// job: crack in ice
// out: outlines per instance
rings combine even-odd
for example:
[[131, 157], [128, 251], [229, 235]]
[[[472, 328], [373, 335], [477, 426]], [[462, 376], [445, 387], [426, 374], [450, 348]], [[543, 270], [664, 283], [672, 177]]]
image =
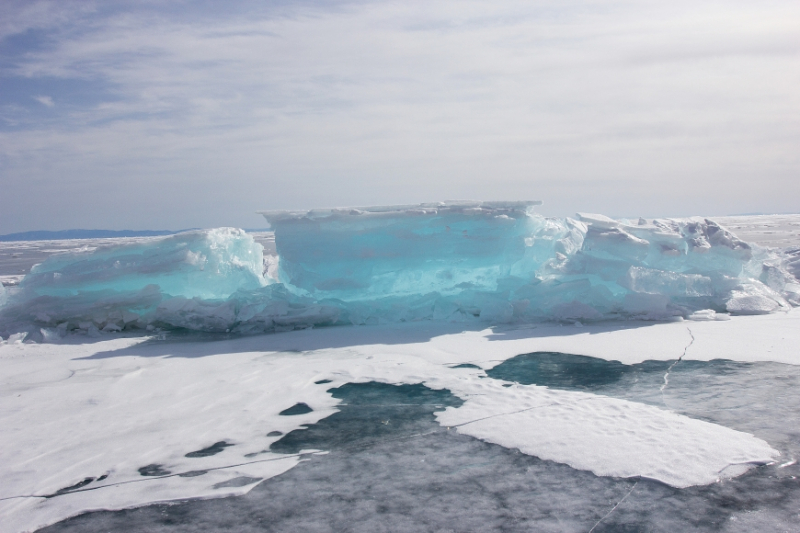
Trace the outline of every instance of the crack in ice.
[[[472, 420], [455, 425], [447, 426], [449, 428], [456, 428], [461, 427], [477, 422], [497, 417], [511, 415], [520, 413], [541, 407], [547, 407], [545, 406], [536, 406], [512, 412], [502, 413], [495, 414], [480, 418]], [[548, 405], [556, 405], [554, 403]]]
[[[528, 411], [562, 404], [560, 401], [557, 401], [546, 404], [533, 406], [531, 407], [511, 412], [499, 413], [476, 419], [465, 422], [456, 425], [446, 426], [449, 428], [456, 428], [465, 426], [474, 423], [493, 418], [512, 415]], [[581, 398], [574, 401], [580, 402], [589, 400], [593, 398]]]
[[588, 533], [592, 533], [600, 523], [613, 513], [627, 498], [633, 491], [638, 484], [639, 480], [637, 480], [633, 485], [629, 491], [625, 494], [621, 500], [615, 504], [610, 511], [596, 522], [588, 532]]
[[669, 375], [675, 365], [682, 361], [683, 357], [685, 357], [688, 350], [692, 345], [696, 341], [690, 328], [687, 325], [687, 330], [691, 338], [690, 342], [684, 348], [683, 352], [679, 358], [669, 366], [664, 376], [664, 384], [660, 388], [660, 392], [662, 396], [662, 402], [666, 403], [664, 397], [664, 391], [669, 383]]
[[[61, 493], [57, 493], [42, 495], [37, 495], [33, 494], [9, 496], [0, 498], [0, 501], [22, 498], [41, 498], [48, 499], [75, 493], [92, 491], [117, 486], [182, 476], [188, 472], [179, 472], [160, 476], [149, 476], [143, 479], [136, 479], [128, 480], [91, 487], [77, 489]], [[207, 472], [221, 470], [265, 462], [272, 462], [297, 457], [303, 458], [304, 456], [311, 455], [326, 454], [326, 451], [313, 451], [307, 452], [283, 455], [278, 457], [203, 469]], [[439, 429], [429, 431], [413, 433], [413, 434], [401, 436], [393, 439], [384, 439], [384, 442], [394, 442], [428, 436], [433, 434], [445, 432], [447, 430]], [[355, 445], [345, 446], [343, 449], [347, 451], [352, 451], [370, 446], [376, 444], [376, 441], [366, 442]], [[417, 405], [415, 404], [400, 404], [403, 405]]]
[[[112, 487], [142, 482], [152, 481], [179, 476], [186, 474], [188, 472], [181, 472], [158, 476], [151, 476], [141, 479], [134, 479], [105, 484], [98, 486], [78, 489], [57, 494], [57, 493], [42, 495], [19, 495], [0, 498], [0, 501], [21, 498], [41, 498], [48, 499], [75, 493], [92, 491]], [[207, 472], [239, 467], [253, 464], [283, 460], [295, 457], [302, 457], [307, 455], [321, 453], [317, 451], [300, 453], [285, 455], [279, 457], [259, 460], [203, 469]]]

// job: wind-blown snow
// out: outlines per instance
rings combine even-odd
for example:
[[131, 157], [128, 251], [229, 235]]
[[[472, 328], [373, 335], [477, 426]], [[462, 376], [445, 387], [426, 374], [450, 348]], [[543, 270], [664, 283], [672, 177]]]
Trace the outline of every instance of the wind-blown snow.
[[580, 214], [577, 220], [544, 218], [531, 211], [538, 202], [461, 203], [264, 214], [274, 229], [278, 257], [264, 257], [261, 246], [243, 231], [226, 228], [185, 233], [140, 243], [51, 256], [8, 292], [0, 312], [0, 330], [6, 336], [23, 330], [46, 339], [76, 328], [92, 333], [133, 328], [182, 328], [207, 331], [265, 332], [324, 325], [393, 323], [429, 320], [527, 323], [548, 320], [581, 322], [619, 319], [722, 318], [719, 314], [763, 314], [788, 309], [800, 303], [800, 285], [793, 274], [795, 257], [744, 242], [710, 219], [616, 221], [600, 215]]

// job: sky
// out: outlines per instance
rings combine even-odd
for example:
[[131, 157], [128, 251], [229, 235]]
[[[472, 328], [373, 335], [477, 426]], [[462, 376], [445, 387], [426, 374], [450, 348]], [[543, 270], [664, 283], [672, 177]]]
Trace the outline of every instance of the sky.
[[4, 0], [0, 4], [0, 234], [33, 230], [88, 229], [171, 229], [226, 226], [264, 228], [259, 210], [402, 204], [451, 200], [543, 200], [540, 212], [551, 217], [590, 212], [622, 217], [646, 217], [800, 212], [800, 1], [681, 0], [373, 1], [70, 1]]

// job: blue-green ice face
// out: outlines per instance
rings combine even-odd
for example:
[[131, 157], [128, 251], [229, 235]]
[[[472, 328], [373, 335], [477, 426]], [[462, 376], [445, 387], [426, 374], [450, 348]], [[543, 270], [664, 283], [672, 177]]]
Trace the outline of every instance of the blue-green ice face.
[[[354, 304], [369, 302], [374, 307], [415, 307], [423, 295], [436, 294], [440, 311], [431, 316], [448, 318], [478, 316], [494, 321], [541, 319], [590, 320], [613, 318], [666, 318], [686, 315], [698, 309], [760, 313], [788, 307], [775, 289], [781, 282], [766, 281], [764, 274], [765, 251], [754, 248], [720, 226], [706, 219], [660, 220], [630, 224], [598, 215], [579, 215], [580, 220], [548, 219], [534, 214], [530, 207], [511, 202], [486, 204], [447, 204], [400, 208], [312, 211], [305, 213], [265, 213], [274, 228], [280, 263], [280, 280], [294, 293], [319, 300], [334, 299]], [[386, 312], [376, 318], [391, 321]]]
[[21, 284], [22, 289], [41, 295], [66, 297], [92, 291], [137, 292], [150, 285], [156, 285], [164, 295], [209, 299], [225, 299], [238, 290], [255, 289], [265, 284], [262, 274], [263, 264], [262, 246], [241, 230], [230, 228], [220, 228], [206, 231], [191, 231], [147, 242], [98, 249], [90, 253], [70, 253], [53, 256], [34, 268]]
[[[529, 251], [525, 240], [538, 233], [545, 225], [544, 218], [528, 215], [524, 209], [471, 208], [351, 214], [334, 214], [323, 218], [300, 217], [274, 222], [282, 280], [304, 293], [318, 297], [330, 297], [348, 300], [416, 295], [429, 293], [454, 294], [466, 289], [496, 291], [499, 280], [509, 276], [527, 260], [526, 271], [533, 272], [542, 264]], [[543, 255], [549, 260], [552, 253]]]

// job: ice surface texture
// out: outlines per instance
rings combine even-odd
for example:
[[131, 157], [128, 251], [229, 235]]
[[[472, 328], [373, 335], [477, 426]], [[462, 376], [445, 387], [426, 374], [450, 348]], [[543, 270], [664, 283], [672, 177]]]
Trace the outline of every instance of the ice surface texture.
[[155, 241], [54, 256], [35, 268], [18, 287], [10, 290], [0, 316], [0, 330], [5, 336], [26, 329], [46, 337], [76, 327], [90, 332], [148, 326], [213, 331], [263, 332], [335, 324], [372, 324], [423, 320], [480, 321], [492, 323], [626, 319], [662, 320], [677, 317], [716, 319], [725, 314], [765, 314], [800, 305], [800, 285], [793, 274], [793, 256], [746, 243], [711, 220], [701, 218], [628, 222], [583, 213], [576, 219], [547, 219], [531, 211], [538, 202], [457, 203], [414, 206], [263, 213], [275, 231], [278, 267], [274, 277], [263, 277], [264, 265], [275, 265], [274, 257], [264, 261], [262, 247], [243, 231], [226, 228], [182, 233]]

